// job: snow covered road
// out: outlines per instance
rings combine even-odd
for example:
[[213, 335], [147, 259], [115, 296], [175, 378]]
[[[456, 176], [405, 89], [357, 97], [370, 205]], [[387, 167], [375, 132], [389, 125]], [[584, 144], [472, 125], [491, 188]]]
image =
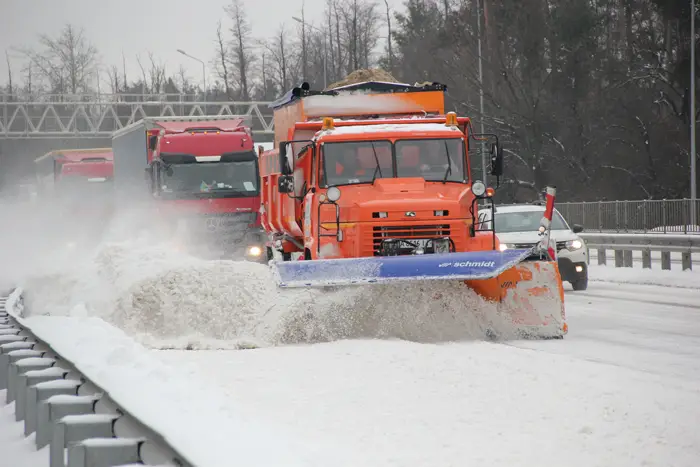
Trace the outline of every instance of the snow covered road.
[[243, 415], [273, 421], [278, 425], [318, 440], [319, 450], [336, 450], [337, 465], [460, 466], [471, 464], [482, 466], [696, 466], [700, 457], [700, 436], [695, 428], [700, 414], [700, 290], [594, 282], [585, 293], [566, 292], [570, 332], [564, 341], [466, 342], [434, 345], [402, 341], [350, 340], [322, 344], [238, 351], [154, 351], [158, 356], [217, 387], [247, 412]]

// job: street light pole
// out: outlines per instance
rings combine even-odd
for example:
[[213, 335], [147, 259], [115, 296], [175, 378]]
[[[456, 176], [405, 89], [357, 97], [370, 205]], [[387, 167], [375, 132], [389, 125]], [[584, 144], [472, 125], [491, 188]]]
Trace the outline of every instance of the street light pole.
[[696, 214], [698, 209], [697, 204], [697, 197], [696, 150], [696, 104], [695, 56], [695, 0], [691, 0], [690, 10], [691, 22], [691, 55], [690, 94], [690, 119], [691, 123], [690, 127], [691, 135], [690, 141], [691, 173], [690, 195], [691, 199], [691, 221], [693, 226], [697, 225], [696, 220]]
[[206, 95], [207, 91], [206, 84], [206, 74], [205, 65], [204, 61], [201, 60], [195, 57], [188, 54], [183, 50], [181, 49], [177, 49], [177, 52], [181, 53], [181, 54], [186, 56], [199, 62], [202, 64], [203, 82], [203, 94], [206, 101]]
[[[477, 12], [478, 58], [479, 83], [480, 105], [480, 120], [481, 134], [485, 133], [484, 126], [484, 104], [483, 81], [482, 58], [481, 35], [481, 9], [480, 4], [481, 0], [477, 0], [476, 3]], [[481, 144], [482, 166], [482, 180], [485, 184], [487, 181], [487, 173], [486, 156], [485, 143], [482, 139]]]
[[310, 29], [314, 29], [322, 35], [323, 39], [324, 51], [323, 65], [323, 69], [324, 77], [323, 75], [324, 83], [324, 90], [327, 86], [327, 40], [325, 36], [324, 32], [317, 28], [306, 23], [300, 18], [293, 16], [292, 19], [297, 22]]

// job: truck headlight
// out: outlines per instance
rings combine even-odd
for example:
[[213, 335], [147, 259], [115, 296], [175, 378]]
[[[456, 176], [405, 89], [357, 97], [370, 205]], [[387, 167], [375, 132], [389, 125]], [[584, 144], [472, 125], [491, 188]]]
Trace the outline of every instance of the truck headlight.
[[566, 242], [566, 248], [570, 251], [574, 251], [582, 248], [583, 247], [583, 243], [580, 239], [576, 239], [571, 241]]
[[473, 194], [478, 197], [482, 196], [486, 191], [486, 187], [484, 183], [479, 180], [477, 180], [472, 183], [472, 188], [471, 186], [472, 192]]
[[502, 244], [499, 244], [499, 249], [501, 252], [505, 251], [510, 248], [510, 245], [504, 243], [500, 243]]
[[256, 246], [253, 246], [248, 249], [248, 254], [251, 256], [259, 256], [262, 254], [262, 250], [260, 247]]
[[332, 202], [335, 202], [340, 198], [341, 194], [340, 189], [334, 186], [328, 188], [326, 195], [328, 199]]

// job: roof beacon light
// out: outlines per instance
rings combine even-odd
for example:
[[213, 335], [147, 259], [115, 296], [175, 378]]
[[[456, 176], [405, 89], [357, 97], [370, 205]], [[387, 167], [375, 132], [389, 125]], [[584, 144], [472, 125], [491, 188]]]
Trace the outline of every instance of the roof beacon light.
[[322, 130], [330, 130], [334, 129], [334, 121], [332, 117], [324, 117], [323, 122]]
[[457, 116], [455, 112], [448, 112], [446, 115], [446, 121], [445, 125], [449, 127], [456, 127], [457, 125]]

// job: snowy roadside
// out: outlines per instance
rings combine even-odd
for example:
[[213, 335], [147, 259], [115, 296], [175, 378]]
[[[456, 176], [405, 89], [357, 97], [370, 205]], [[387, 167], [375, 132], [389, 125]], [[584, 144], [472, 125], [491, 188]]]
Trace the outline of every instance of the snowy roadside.
[[612, 265], [604, 266], [592, 264], [589, 267], [589, 280], [626, 284], [653, 285], [668, 287], [700, 289], [700, 273], [697, 269], [690, 271], [682, 271], [679, 266], [671, 270], [661, 270], [660, 265], [656, 264], [652, 265], [653, 269], [643, 269], [640, 264], [636, 264], [631, 268], [617, 268]]
[[[111, 399], [164, 437], [166, 441], [177, 448], [195, 464], [216, 467], [230, 465], [232, 459], [240, 463], [250, 465], [309, 465], [305, 460], [313, 452], [318, 459], [316, 442], [292, 432], [278, 429], [271, 420], [263, 423], [252, 416], [241, 416], [242, 410], [235, 398], [223, 397], [220, 391], [212, 390], [205, 384], [182, 373], [174, 366], [166, 365], [148, 350], [121, 331], [98, 318], [51, 316], [20, 317], [11, 309], [12, 301], [8, 301], [8, 312], [17, 317], [23, 327], [29, 329], [40, 339], [49, 343], [57, 353], [69, 361], [83, 374], [108, 393]], [[331, 463], [332, 458], [330, 450], [318, 465]]]
[[23, 422], [16, 422], [14, 416], [14, 402], [5, 406], [6, 394], [6, 390], [0, 390], [0, 411], [0, 456], [2, 465], [10, 467], [44, 467], [49, 465], [49, 447], [47, 446], [38, 452], [35, 448], [34, 441], [34, 434], [25, 438]]

